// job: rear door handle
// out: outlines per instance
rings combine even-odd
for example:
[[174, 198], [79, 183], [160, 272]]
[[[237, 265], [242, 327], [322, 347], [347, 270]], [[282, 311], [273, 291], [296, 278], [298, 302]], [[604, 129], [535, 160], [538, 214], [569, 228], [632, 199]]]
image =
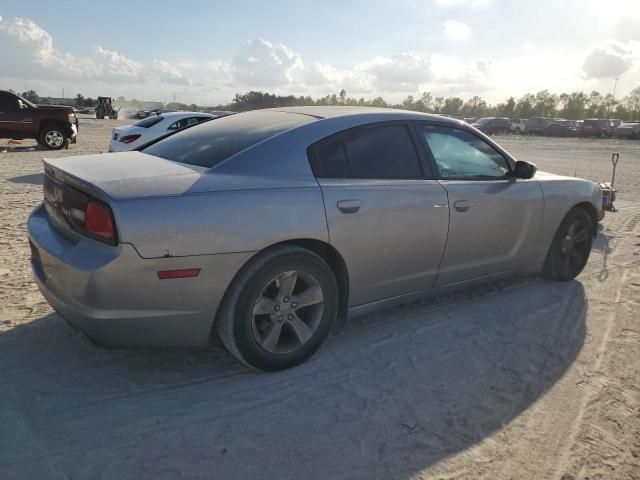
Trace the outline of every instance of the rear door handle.
[[346, 200], [341, 200], [337, 202], [337, 206], [339, 210], [343, 213], [353, 213], [357, 212], [360, 208], [361, 204], [358, 199], [348, 199]]
[[472, 205], [473, 207], [473, 203], [472, 201], [464, 200], [459, 200], [454, 202], [454, 206], [457, 211], [462, 212], [466, 212]]

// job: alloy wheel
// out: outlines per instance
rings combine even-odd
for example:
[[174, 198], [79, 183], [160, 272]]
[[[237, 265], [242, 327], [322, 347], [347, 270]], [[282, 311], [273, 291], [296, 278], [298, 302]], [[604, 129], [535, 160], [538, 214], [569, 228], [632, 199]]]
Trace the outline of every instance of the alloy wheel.
[[45, 137], [45, 141], [48, 146], [56, 148], [61, 146], [64, 141], [64, 135], [60, 132], [55, 130], [51, 130], [46, 133]]
[[297, 350], [307, 343], [317, 329], [322, 318], [324, 303], [324, 295], [321, 287], [317, 279], [307, 272], [300, 270], [289, 270], [278, 275], [266, 284], [257, 298], [252, 313], [252, 328], [255, 339], [263, 349], [271, 353], [280, 354], [290, 353]]
[[588, 258], [590, 248], [589, 237], [590, 233], [587, 225], [580, 219], [576, 219], [568, 228], [565, 236], [561, 239], [560, 246], [560, 257], [563, 267], [569, 272], [576, 272], [582, 269]]

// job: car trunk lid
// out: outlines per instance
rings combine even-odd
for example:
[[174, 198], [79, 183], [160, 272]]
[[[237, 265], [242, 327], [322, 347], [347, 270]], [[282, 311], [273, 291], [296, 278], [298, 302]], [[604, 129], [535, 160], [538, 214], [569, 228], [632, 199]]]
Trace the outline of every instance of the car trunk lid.
[[156, 196], [179, 195], [188, 191], [207, 169], [200, 167], [180, 164], [136, 151], [111, 153], [50, 159], [44, 159], [45, 173], [64, 183], [105, 201]]

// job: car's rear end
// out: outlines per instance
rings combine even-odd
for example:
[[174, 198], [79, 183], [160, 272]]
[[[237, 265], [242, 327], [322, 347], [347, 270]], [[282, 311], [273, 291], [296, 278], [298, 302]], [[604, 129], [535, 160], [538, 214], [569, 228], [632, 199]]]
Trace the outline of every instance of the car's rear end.
[[149, 141], [150, 138], [147, 131], [143, 128], [132, 125], [127, 125], [125, 126], [113, 129], [109, 145], [109, 152], [120, 152], [133, 150]]
[[[128, 178], [123, 166], [133, 162], [114, 160], [121, 170], [105, 173], [103, 158], [68, 157], [64, 159], [45, 160], [44, 201], [29, 217], [28, 228], [32, 268], [39, 288], [54, 309], [76, 329], [100, 344], [110, 346], [194, 346], [207, 344], [217, 304], [229, 280], [223, 272], [235, 272], [245, 258], [224, 255], [198, 256], [143, 258], [134, 245], [122, 234], [119, 210], [126, 207], [127, 201], [117, 201], [102, 189], [99, 181], [94, 181], [93, 175]], [[162, 159], [151, 157], [161, 169]], [[132, 152], [106, 155], [143, 155]], [[139, 223], [127, 228], [143, 228]]]

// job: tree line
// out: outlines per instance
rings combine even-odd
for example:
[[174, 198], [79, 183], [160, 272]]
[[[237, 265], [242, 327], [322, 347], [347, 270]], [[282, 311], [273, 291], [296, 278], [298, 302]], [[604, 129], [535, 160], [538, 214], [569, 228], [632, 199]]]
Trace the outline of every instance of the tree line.
[[480, 96], [473, 96], [465, 100], [459, 97], [435, 97], [429, 92], [422, 93], [419, 97], [407, 96], [401, 103], [395, 104], [387, 102], [381, 97], [370, 99], [349, 97], [344, 89], [338, 93], [315, 99], [309, 96], [283, 96], [256, 91], [236, 95], [230, 104], [217, 107], [237, 112], [263, 108], [320, 105], [342, 105], [398, 108], [422, 112], [464, 117], [473, 117], [494, 116], [516, 118], [547, 117], [554, 118], [558, 117], [575, 120], [587, 118], [618, 118], [624, 120], [640, 120], [640, 86], [623, 98], [617, 99], [610, 94], [603, 95], [596, 91], [589, 93], [579, 91], [557, 95], [545, 89], [535, 94], [528, 93], [517, 99], [510, 97], [505, 101], [494, 105], [490, 104]]
[[[514, 118], [549, 117], [558, 117], [575, 120], [587, 118], [618, 118], [624, 120], [640, 120], [640, 87], [637, 87], [626, 96], [618, 99], [611, 94], [602, 95], [595, 90], [588, 94], [582, 91], [577, 91], [569, 93], [555, 94], [545, 89], [534, 94], [528, 93], [517, 99], [509, 97], [506, 101], [492, 105], [479, 96], [473, 96], [467, 99], [456, 97], [433, 96], [431, 92], [424, 92], [418, 97], [409, 94], [401, 103], [394, 104], [387, 102], [381, 96], [371, 99], [349, 97], [344, 89], [337, 93], [314, 99], [310, 96], [278, 95], [266, 92], [254, 91], [235, 95], [230, 103], [206, 108], [212, 108], [237, 112], [274, 107], [344, 105], [398, 108], [429, 113], [442, 114], [461, 117], [472, 117], [495, 116]], [[96, 104], [94, 99], [78, 94], [73, 100], [77, 107], [86, 106], [90, 107]], [[167, 108], [179, 110], [196, 110], [204, 108], [194, 104], [172, 103]], [[35, 103], [45, 101], [34, 91], [22, 92], [22, 96]], [[124, 97], [119, 97], [117, 101], [124, 102]], [[136, 100], [130, 102], [136, 104]]]

